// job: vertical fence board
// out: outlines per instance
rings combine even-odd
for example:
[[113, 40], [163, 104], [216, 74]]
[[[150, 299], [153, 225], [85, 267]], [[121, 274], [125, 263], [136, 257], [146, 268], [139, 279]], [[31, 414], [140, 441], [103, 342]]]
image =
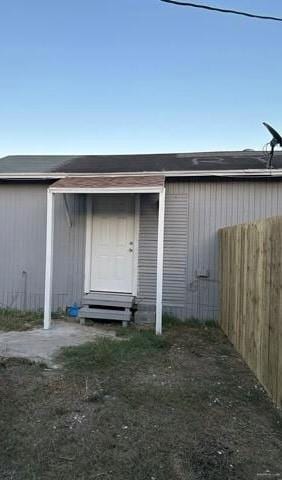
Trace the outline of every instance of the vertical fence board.
[[282, 217], [275, 217], [257, 222], [219, 229], [220, 247], [220, 262], [221, 280], [220, 291], [221, 302], [220, 325], [223, 330], [268, 392], [277, 406], [282, 408]]

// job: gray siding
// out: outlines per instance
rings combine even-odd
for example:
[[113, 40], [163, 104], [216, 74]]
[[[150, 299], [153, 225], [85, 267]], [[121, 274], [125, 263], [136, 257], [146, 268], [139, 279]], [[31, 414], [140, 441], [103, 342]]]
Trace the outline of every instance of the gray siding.
[[[221, 227], [275, 215], [282, 214], [282, 181], [229, 181], [223, 180], [213, 181], [205, 180], [181, 181], [169, 180], [166, 186], [164, 263], [164, 282], [163, 301], [165, 311], [183, 318], [193, 317], [201, 319], [213, 319], [217, 317], [218, 309], [217, 230]], [[46, 214], [46, 184], [8, 184], [0, 184], [0, 305], [15, 308], [37, 309], [43, 307], [44, 289]], [[53, 309], [59, 309], [75, 301], [80, 302], [83, 289], [85, 244], [85, 197], [81, 195], [71, 195], [67, 196], [72, 223], [72, 227], [68, 225], [62, 195], [58, 195], [55, 202], [54, 281]], [[157, 221], [158, 206], [156, 195], [141, 195], [139, 258], [138, 301], [145, 306], [154, 307], [156, 291]], [[207, 279], [200, 275], [208, 271]]]
[[[218, 294], [218, 245], [217, 232], [220, 227], [254, 220], [282, 213], [282, 182], [276, 181], [257, 181], [197, 180], [191, 181], [181, 181], [169, 180], [166, 185], [165, 229], [164, 248], [164, 272], [163, 299], [164, 311], [182, 318], [217, 319], [219, 305]], [[156, 290], [157, 221], [157, 206], [148, 197], [144, 197], [141, 204], [139, 260], [139, 298], [143, 304], [154, 305]]]
[[0, 184], [0, 223], [1, 227], [0, 236], [0, 302], [2, 307], [21, 308], [40, 308], [43, 302], [44, 280], [45, 233], [46, 217], [46, 186], [30, 185]]
[[[163, 292], [163, 303], [167, 312], [178, 316], [183, 317], [183, 313], [186, 309], [186, 289], [187, 267], [188, 231], [188, 200], [187, 189], [181, 192], [175, 191], [169, 183], [166, 195], [165, 218], [164, 245], [164, 269]], [[156, 294], [157, 236], [158, 208], [157, 197], [154, 195], [142, 195], [141, 200], [140, 223], [139, 258], [138, 299], [142, 304], [154, 306]]]
[[186, 283], [188, 263], [188, 258], [187, 254], [188, 246], [188, 195], [184, 195], [173, 190], [168, 187], [166, 195], [165, 220], [164, 239], [164, 255], [163, 302], [166, 313], [171, 313], [179, 317], [183, 317], [183, 313], [186, 305]]
[[[169, 296], [170, 286], [172, 293], [175, 289], [175, 283], [173, 278], [170, 282], [166, 268], [164, 272], [165, 279], [164, 305], [170, 305], [169, 311], [183, 318], [216, 319], [218, 314], [218, 243], [217, 230], [222, 227], [282, 214], [282, 182], [276, 181], [228, 181], [224, 180], [212, 181], [195, 180], [171, 182], [167, 183], [167, 197], [166, 224], [170, 226], [171, 220], [170, 205], [174, 195], [178, 197], [179, 213], [184, 216], [176, 229], [183, 234], [184, 230], [183, 225], [187, 230], [187, 253], [186, 274], [181, 269], [183, 284], [186, 290], [186, 295], [183, 288], [176, 293]], [[208, 278], [201, 278], [201, 273], [209, 272]], [[185, 223], [185, 212], [187, 212], [187, 219]], [[173, 257], [170, 265], [174, 265]], [[182, 302], [179, 300], [183, 293]]]
[[66, 198], [70, 215], [71, 222], [71, 226], [69, 226], [66, 215], [63, 194], [57, 194], [55, 201], [55, 217], [54, 240], [54, 255], [53, 306], [54, 309], [62, 308], [66, 305], [70, 305], [74, 302], [80, 303], [84, 285], [85, 252], [86, 206], [86, 199], [85, 195], [67, 195]]
[[[46, 184], [11, 184], [0, 184], [0, 222], [1, 226], [0, 237], [0, 305], [4, 307], [34, 309], [42, 309], [44, 301], [45, 248], [46, 226]], [[69, 196], [68, 200], [73, 224], [71, 228], [67, 224], [63, 202], [63, 198], [60, 194], [55, 201], [55, 219], [54, 264], [54, 282], [53, 309], [57, 310], [74, 301], [80, 301], [84, 264], [85, 229], [84, 198], [80, 196]]]
[[138, 271], [138, 300], [145, 304], [151, 304], [155, 302], [156, 292], [156, 277], [157, 255], [157, 243], [158, 221], [158, 212], [157, 195], [141, 195], [140, 208], [139, 248]]

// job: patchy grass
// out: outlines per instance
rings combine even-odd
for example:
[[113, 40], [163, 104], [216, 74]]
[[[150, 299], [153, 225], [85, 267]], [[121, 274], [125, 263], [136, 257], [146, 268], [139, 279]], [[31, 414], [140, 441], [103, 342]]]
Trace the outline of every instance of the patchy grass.
[[127, 335], [115, 341], [105, 341], [65, 350], [62, 354], [66, 367], [56, 371], [30, 364], [11, 360], [0, 365], [0, 480], [172, 480], [238, 480], [255, 479], [265, 473], [268, 478], [282, 476], [281, 446], [282, 436], [282, 418], [274, 408], [252, 374], [219, 329], [181, 324], [167, 330], [164, 337], [155, 337], [151, 331], [126, 330]]
[[198, 329], [199, 328], [204, 327], [213, 328], [217, 328], [218, 326], [217, 322], [213, 320], [209, 320], [201, 321], [195, 318], [188, 318], [184, 320], [182, 320], [174, 316], [166, 314], [164, 314], [163, 317], [163, 325], [164, 331], [168, 330], [168, 329], [180, 327], [180, 328], [185, 327], [194, 327]]
[[43, 316], [42, 312], [25, 312], [13, 309], [0, 309], [0, 331], [22, 331], [34, 328], [42, 325], [43, 320]]
[[120, 340], [108, 338], [100, 338], [96, 341], [73, 347], [69, 347], [63, 348], [58, 360], [63, 361], [64, 365], [70, 369], [83, 369], [106, 368], [129, 362], [139, 361], [145, 356], [152, 355], [161, 349], [168, 348], [168, 342], [166, 338], [156, 336], [152, 330], [128, 330], [127, 337], [122, 336]]

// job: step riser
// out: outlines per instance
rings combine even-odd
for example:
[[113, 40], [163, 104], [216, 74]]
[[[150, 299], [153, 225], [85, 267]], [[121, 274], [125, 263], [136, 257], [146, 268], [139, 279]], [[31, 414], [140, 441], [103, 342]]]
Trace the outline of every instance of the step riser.
[[132, 302], [119, 302], [112, 300], [114, 301], [100, 301], [87, 299], [83, 299], [83, 305], [88, 305], [116, 307], [119, 308], [132, 308]]
[[79, 312], [79, 318], [101, 319], [102, 320], [111, 320], [124, 321], [129, 322], [131, 319], [131, 313], [129, 310], [121, 311], [108, 310], [108, 311], [104, 309], [94, 309], [82, 308]]
[[123, 308], [132, 308], [134, 301], [134, 297], [131, 295], [124, 295], [109, 293], [93, 293], [88, 294], [83, 297], [82, 301], [83, 305], [107, 306]]
[[133, 295], [129, 294], [123, 294], [108, 292], [91, 292], [84, 295], [82, 303], [83, 305], [79, 312], [79, 318], [83, 319], [95, 319], [115, 321], [120, 321], [126, 324], [131, 320], [132, 316], [131, 310], [134, 306], [135, 299]]

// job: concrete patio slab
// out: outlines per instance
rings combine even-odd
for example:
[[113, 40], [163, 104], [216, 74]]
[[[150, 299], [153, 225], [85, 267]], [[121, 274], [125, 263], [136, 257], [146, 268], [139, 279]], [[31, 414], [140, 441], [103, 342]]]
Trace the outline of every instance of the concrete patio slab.
[[26, 358], [36, 362], [42, 362], [51, 367], [56, 367], [55, 358], [61, 347], [79, 345], [96, 339], [100, 337], [115, 337], [115, 330], [98, 326], [81, 326], [80, 324], [63, 321], [56, 321], [51, 329], [45, 330], [42, 328], [26, 331], [22, 331], [0, 332], [0, 356], [5, 357], [22, 358]]

